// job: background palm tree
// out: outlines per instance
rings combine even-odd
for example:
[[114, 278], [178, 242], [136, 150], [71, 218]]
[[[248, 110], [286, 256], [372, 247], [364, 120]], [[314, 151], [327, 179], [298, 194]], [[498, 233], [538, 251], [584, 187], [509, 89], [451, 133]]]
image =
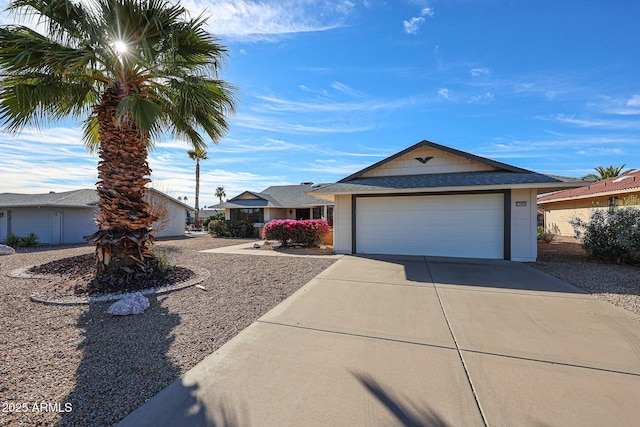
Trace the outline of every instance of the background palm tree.
[[216, 143], [228, 129], [227, 118], [234, 110], [234, 88], [217, 77], [227, 49], [205, 30], [203, 17], [190, 19], [180, 4], [171, 4], [163, 0], [94, 0], [90, 2], [73, 2], [66, 0], [15, 0], [9, 4], [8, 11], [37, 18], [43, 34], [22, 25], [0, 26], [0, 119], [9, 131], [18, 131], [27, 125], [40, 126], [69, 116], [84, 119], [84, 135], [87, 148], [99, 154], [97, 191], [99, 198], [98, 231], [89, 238], [96, 244], [96, 275], [120, 276], [121, 281], [157, 270], [157, 262], [151, 248], [153, 216], [143, 198], [151, 170], [147, 162], [147, 149], [153, 147], [153, 140], [165, 132], [184, 138], [196, 149], [204, 150], [206, 146], [201, 131]]
[[623, 170], [627, 164], [623, 164], [623, 165], [619, 167], [612, 165], [608, 167], [600, 166], [593, 168], [598, 174], [589, 174], [584, 176], [583, 179], [595, 181], [598, 181], [619, 176], [635, 171], [637, 169], [631, 169]]
[[193, 150], [189, 150], [188, 154], [191, 159], [196, 161], [196, 168], [195, 172], [196, 176], [195, 201], [195, 215], [194, 220], [196, 227], [199, 227], [199, 202], [200, 180], [200, 166], [199, 164], [200, 160], [208, 160], [207, 152], [200, 149], [195, 149]]
[[217, 187], [215, 191], [215, 196], [219, 198], [221, 204], [223, 202], [223, 198], [226, 197], [226, 193], [225, 192], [224, 187], [220, 186], [221, 187]]

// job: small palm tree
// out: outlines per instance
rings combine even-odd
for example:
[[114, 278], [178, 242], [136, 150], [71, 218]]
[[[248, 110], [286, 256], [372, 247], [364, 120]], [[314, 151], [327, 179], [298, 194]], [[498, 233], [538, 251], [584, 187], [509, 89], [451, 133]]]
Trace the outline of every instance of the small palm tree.
[[195, 172], [196, 176], [195, 201], [195, 215], [194, 219], [196, 226], [199, 226], [199, 202], [200, 180], [200, 160], [208, 160], [207, 152], [199, 149], [195, 149], [193, 150], [189, 150], [188, 154], [191, 159], [196, 161], [196, 168]]
[[624, 170], [626, 164], [624, 164], [619, 167], [612, 165], [608, 166], [610, 167], [599, 166], [593, 169], [597, 172], [597, 175], [592, 173], [584, 176], [583, 179], [594, 181], [598, 181], [619, 176], [635, 171], [637, 169], [630, 169]]
[[221, 204], [223, 202], [223, 198], [226, 197], [226, 193], [225, 192], [224, 187], [220, 186], [221, 187], [217, 187], [215, 191], [215, 196], [219, 198]]
[[162, 0], [95, 0], [82, 2], [65, 0], [14, 0], [9, 3], [8, 11], [38, 18], [43, 34], [22, 25], [0, 26], [0, 119], [8, 130], [16, 132], [28, 125], [37, 126], [67, 117], [84, 119], [84, 137], [88, 149], [99, 154], [97, 191], [99, 198], [98, 231], [89, 237], [96, 245], [96, 275], [125, 278], [154, 272], [159, 267], [151, 249], [153, 216], [143, 198], [151, 170], [147, 162], [147, 150], [153, 147], [153, 140], [166, 132], [185, 139], [196, 149], [204, 150], [206, 146], [202, 131], [216, 143], [228, 129], [226, 117], [234, 111], [234, 88], [217, 77], [227, 49], [205, 30], [203, 17], [189, 19], [183, 6]]

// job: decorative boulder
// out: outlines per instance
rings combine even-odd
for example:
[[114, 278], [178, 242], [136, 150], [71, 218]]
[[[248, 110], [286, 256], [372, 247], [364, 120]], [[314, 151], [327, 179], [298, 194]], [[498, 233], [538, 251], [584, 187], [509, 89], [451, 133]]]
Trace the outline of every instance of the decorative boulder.
[[5, 245], [0, 244], [0, 255], [10, 255], [15, 253], [15, 251], [12, 247]]
[[114, 315], [121, 315], [142, 314], [150, 305], [149, 301], [141, 292], [137, 292], [119, 300], [108, 308], [107, 313]]

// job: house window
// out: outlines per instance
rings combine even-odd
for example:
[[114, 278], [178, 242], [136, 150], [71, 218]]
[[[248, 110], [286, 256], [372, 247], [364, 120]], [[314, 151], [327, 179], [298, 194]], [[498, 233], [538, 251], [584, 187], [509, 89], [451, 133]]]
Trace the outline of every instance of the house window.
[[308, 220], [310, 219], [311, 209], [296, 209], [296, 219], [301, 220]]
[[312, 210], [312, 219], [321, 219], [322, 217], [322, 207], [314, 207]]
[[327, 219], [326, 217], [329, 226], [332, 227], [333, 227], [334, 206], [335, 205], [330, 205], [328, 206], [327, 207]]
[[255, 223], [264, 223], [264, 210], [261, 208], [242, 208], [240, 209], [231, 209], [230, 216], [230, 220], [244, 220], [249, 221]]
[[616, 207], [618, 204], [618, 198], [615, 196], [613, 196], [608, 198], [608, 207]]

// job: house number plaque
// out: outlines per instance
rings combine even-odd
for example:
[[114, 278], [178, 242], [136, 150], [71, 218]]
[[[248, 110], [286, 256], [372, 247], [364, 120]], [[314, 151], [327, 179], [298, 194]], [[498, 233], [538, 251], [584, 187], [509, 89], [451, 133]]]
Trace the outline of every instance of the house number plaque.
[[526, 207], [527, 205], [527, 201], [517, 201], [515, 202], [516, 206], [517, 207]]

